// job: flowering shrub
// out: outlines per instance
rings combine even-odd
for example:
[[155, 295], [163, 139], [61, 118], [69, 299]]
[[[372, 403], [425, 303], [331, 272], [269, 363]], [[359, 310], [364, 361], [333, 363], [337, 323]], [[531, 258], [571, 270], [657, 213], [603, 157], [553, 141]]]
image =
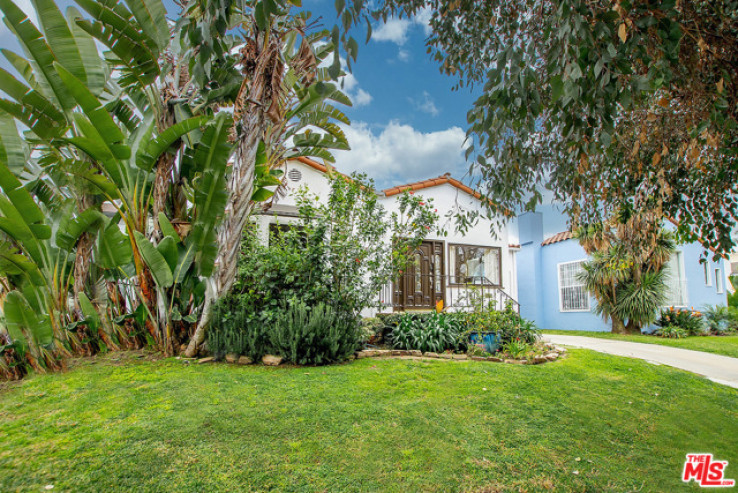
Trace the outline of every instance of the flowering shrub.
[[[691, 336], [700, 335], [705, 335], [706, 332], [702, 313], [693, 309], [680, 309], [671, 307], [662, 311], [656, 325], [662, 329], [669, 326], [677, 327], [685, 331], [687, 335]], [[662, 332], [660, 328], [657, 332]]]

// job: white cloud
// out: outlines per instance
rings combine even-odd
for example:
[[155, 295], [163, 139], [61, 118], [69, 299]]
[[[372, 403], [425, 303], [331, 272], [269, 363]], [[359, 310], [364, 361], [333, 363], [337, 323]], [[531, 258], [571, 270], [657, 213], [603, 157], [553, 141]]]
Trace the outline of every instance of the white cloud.
[[431, 35], [432, 31], [430, 24], [431, 17], [432, 13], [429, 7], [423, 7], [413, 19], [414, 23], [419, 24], [423, 27], [424, 32], [426, 36]]
[[372, 96], [367, 92], [359, 88], [353, 97], [352, 96], [352, 101], [355, 107], [368, 105], [372, 100]]
[[409, 61], [410, 57], [410, 53], [408, 51], [404, 49], [400, 49], [398, 53], [398, 59], [403, 62], [405, 62]]
[[337, 170], [346, 173], [357, 171], [364, 172], [374, 179], [381, 188], [394, 185], [437, 176], [450, 172], [458, 177], [465, 171], [465, 160], [463, 154], [466, 147], [465, 140], [465, 133], [460, 127], [453, 127], [440, 131], [425, 133], [419, 131], [408, 125], [393, 121], [387, 125], [379, 128], [376, 134], [368, 124], [359, 121], [344, 129], [352, 150], [335, 152]]
[[440, 112], [431, 96], [427, 91], [423, 91], [422, 98], [414, 99], [416, 98], [409, 98], [414, 107], [419, 111], [429, 114], [433, 116], [437, 116]]
[[392, 42], [398, 45], [403, 45], [407, 40], [407, 33], [411, 23], [409, 20], [405, 19], [389, 18], [386, 23], [380, 24], [375, 28], [373, 29], [371, 39], [377, 41], [387, 41]]
[[[353, 73], [346, 73], [346, 75], [339, 78], [338, 83], [342, 91], [347, 94], [352, 101], [354, 107], [364, 106], [369, 104], [372, 100], [372, 96], [366, 91], [360, 88], [358, 81]], [[331, 52], [321, 64], [322, 67], [327, 67], [331, 65], [333, 61], [333, 54]], [[342, 56], [340, 59], [341, 66], [344, 71], [347, 71], [347, 65], [345, 60]]]
[[[408, 37], [408, 31], [412, 25], [418, 25], [422, 26], [425, 36], [430, 35], [432, 31], [430, 26], [431, 12], [430, 8], [423, 8], [411, 19], [390, 18], [384, 23], [379, 23], [373, 27], [371, 39], [377, 41], [387, 41], [392, 42], [400, 46], [404, 45]], [[404, 60], [401, 55], [399, 59]]]

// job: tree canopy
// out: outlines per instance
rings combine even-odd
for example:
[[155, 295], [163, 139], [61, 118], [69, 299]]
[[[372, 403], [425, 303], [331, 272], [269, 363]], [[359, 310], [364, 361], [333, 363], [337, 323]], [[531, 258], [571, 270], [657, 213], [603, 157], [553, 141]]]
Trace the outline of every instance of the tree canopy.
[[[372, 14], [377, 18], [412, 16], [429, 9], [432, 33], [427, 39], [428, 51], [443, 72], [458, 79], [457, 87], [482, 86], [482, 93], [468, 113], [470, 172], [479, 186], [495, 204], [512, 209], [532, 209], [541, 202], [543, 186], [565, 203], [574, 225], [596, 223], [625, 209], [652, 209], [679, 222], [681, 235], [723, 252], [733, 248], [730, 233], [736, 219], [738, 182], [737, 139], [738, 2], [734, 0], [653, 0], [640, 2], [588, 0], [492, 0], [486, 1], [384, 0]], [[355, 12], [355, 6], [341, 8], [344, 2], [337, 2], [340, 16]]]

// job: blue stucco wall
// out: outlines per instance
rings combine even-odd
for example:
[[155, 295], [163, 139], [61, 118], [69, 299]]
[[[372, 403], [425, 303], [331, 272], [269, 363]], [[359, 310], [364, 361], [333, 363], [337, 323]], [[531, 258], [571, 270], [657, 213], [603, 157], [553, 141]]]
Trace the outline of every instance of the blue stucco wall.
[[[558, 267], [560, 263], [587, 259], [587, 255], [576, 240], [567, 240], [542, 247], [543, 233], [543, 216], [539, 213], [526, 213], [518, 217], [521, 250], [518, 256], [518, 282], [522, 316], [533, 321], [542, 329], [559, 330], [584, 330], [607, 331], [611, 329], [609, 322], [591, 312], [595, 305], [595, 300], [590, 297], [590, 312], [562, 312], [560, 308], [558, 277]], [[703, 266], [699, 261], [703, 248], [698, 243], [678, 245], [677, 250], [682, 252], [687, 298], [686, 306], [699, 309], [706, 305], [727, 304], [727, 289], [725, 277], [726, 262], [722, 260], [718, 262], [709, 261], [711, 285], [706, 286]], [[718, 293], [715, 277], [715, 269], [719, 269], [723, 282], [723, 293]]]

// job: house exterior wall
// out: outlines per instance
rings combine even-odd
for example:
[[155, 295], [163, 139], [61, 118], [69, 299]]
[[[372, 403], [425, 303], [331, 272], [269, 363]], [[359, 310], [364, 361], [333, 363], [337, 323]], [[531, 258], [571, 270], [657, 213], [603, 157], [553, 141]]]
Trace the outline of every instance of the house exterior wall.
[[[483, 212], [479, 200], [458, 189], [448, 183], [416, 191], [415, 194], [431, 201], [439, 217], [439, 225], [446, 234], [432, 231], [426, 239], [444, 242], [445, 260], [444, 273], [447, 277], [451, 275], [450, 257], [449, 245], [462, 245], [492, 247], [500, 247], [501, 259], [501, 289], [517, 301], [517, 268], [515, 260], [516, 249], [509, 248], [509, 227], [505, 226], [501, 228], [497, 227], [492, 220], [482, 217], [465, 232], [456, 231], [455, 224], [453, 216], [460, 210], [467, 211], [473, 210]], [[381, 197], [380, 201], [389, 214], [399, 211], [399, 194], [388, 197]]]
[[[595, 300], [589, 296], [589, 311], [563, 311], [561, 307], [559, 280], [559, 265], [568, 262], [587, 260], [588, 256], [576, 239], [570, 239], [542, 246], [542, 215], [538, 213], [525, 213], [518, 218], [520, 231], [521, 251], [519, 255], [519, 276], [521, 315], [534, 321], [541, 329], [560, 330], [586, 330], [607, 331], [612, 330], [609, 322], [594, 314]], [[706, 284], [703, 265], [699, 261], [703, 249], [698, 243], [677, 245], [677, 252], [681, 252], [682, 262], [682, 275], [685, 291], [685, 307], [701, 308], [705, 305], [727, 304], [727, 263], [723, 260], [716, 262], [709, 260], [708, 265], [711, 282]], [[719, 286], [715, 279], [716, 271], [722, 282], [722, 293], [718, 291]]]
[[[464, 233], [457, 232], [453, 216], [459, 209], [483, 211], [479, 200], [447, 183], [420, 190], [414, 193], [432, 202], [439, 216], [439, 226], [446, 234], [433, 230], [426, 240], [442, 241], [444, 250], [444, 276], [451, 276], [449, 245], [464, 245], [500, 248], [501, 268], [500, 272], [501, 288], [506, 294], [516, 300], [518, 295], [517, 248], [509, 248], [509, 225], [499, 228], [489, 219], [482, 217]], [[255, 218], [263, 243], [268, 242], [270, 223], [289, 224], [299, 221], [296, 205], [296, 192], [303, 186], [307, 187], [310, 194], [317, 195], [320, 202], [327, 200], [331, 187], [330, 180], [326, 174], [301, 161], [289, 161], [285, 167], [285, 183], [284, 192], [275, 202], [271, 209]], [[389, 214], [399, 211], [399, 195], [379, 195], [379, 202]], [[451, 293], [452, 288], [446, 287], [447, 300], [458, 296], [458, 288], [454, 297]], [[374, 313], [365, 312], [368, 317]], [[295, 179], [299, 173], [300, 180]], [[496, 237], [492, 231], [497, 231]]]

